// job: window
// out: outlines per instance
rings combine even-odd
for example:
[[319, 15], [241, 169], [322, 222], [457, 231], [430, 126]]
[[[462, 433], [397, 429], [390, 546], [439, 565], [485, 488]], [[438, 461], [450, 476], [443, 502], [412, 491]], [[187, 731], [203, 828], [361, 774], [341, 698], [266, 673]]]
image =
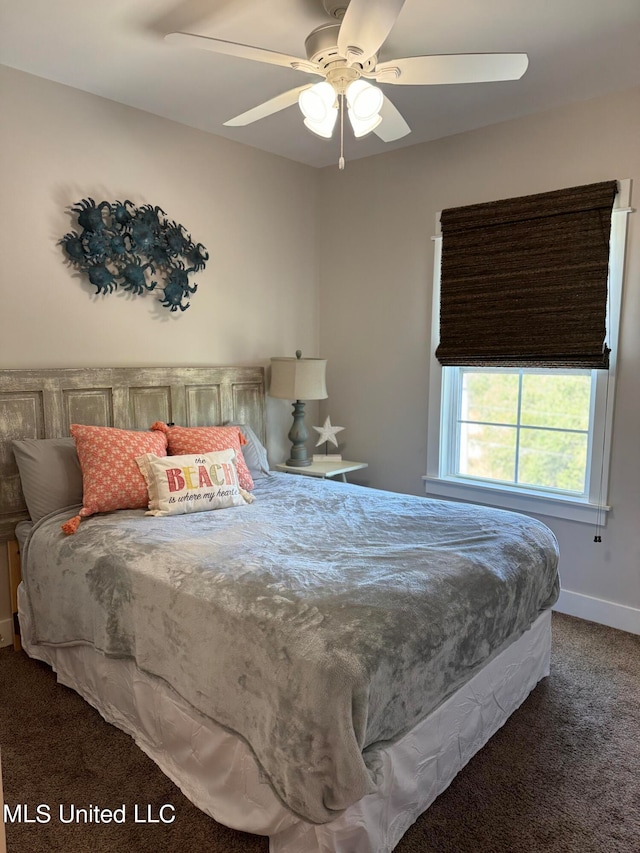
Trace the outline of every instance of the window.
[[550, 370], [446, 368], [443, 414], [451, 432], [448, 451], [443, 461], [445, 476], [450, 476], [579, 496], [587, 496], [589, 483], [588, 454], [592, 423], [592, 406], [595, 372]]
[[[611, 225], [607, 317], [607, 342], [611, 349], [609, 370], [513, 367], [441, 366], [433, 354], [430, 375], [427, 494], [469, 500], [593, 523], [606, 511], [609, 447], [615, 377], [615, 356], [623, 273], [623, 265], [630, 181], [623, 181], [616, 199]], [[439, 341], [440, 271], [441, 237], [435, 237], [433, 353]]]

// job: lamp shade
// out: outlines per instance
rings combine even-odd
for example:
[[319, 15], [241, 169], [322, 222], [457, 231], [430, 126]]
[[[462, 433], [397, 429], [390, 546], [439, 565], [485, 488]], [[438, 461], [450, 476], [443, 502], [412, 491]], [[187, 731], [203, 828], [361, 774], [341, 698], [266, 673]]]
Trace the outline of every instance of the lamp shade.
[[338, 109], [336, 105], [336, 93], [329, 82], [323, 81], [303, 90], [299, 96], [298, 103], [305, 118], [304, 123], [307, 128], [321, 137], [331, 138], [338, 114]]
[[336, 100], [336, 94], [332, 86], [328, 82], [324, 81], [303, 90], [299, 96], [298, 102], [301, 110], [304, 116], [314, 122], [320, 123], [324, 121], [330, 110], [334, 108]]
[[269, 394], [273, 397], [290, 400], [316, 400], [328, 398], [325, 376], [327, 360], [318, 358], [275, 357], [271, 359], [271, 380]]
[[346, 94], [348, 106], [357, 120], [362, 121], [368, 121], [376, 117], [382, 108], [384, 100], [384, 96], [381, 90], [373, 86], [366, 81], [360, 78], [352, 82], [347, 89]]
[[304, 125], [315, 134], [324, 138], [331, 138], [336, 122], [338, 114], [338, 109], [331, 109], [323, 121], [319, 122], [315, 122], [308, 118], [304, 118]]
[[348, 109], [348, 114], [355, 138], [360, 138], [374, 130], [381, 123], [382, 119], [380, 115], [375, 115], [368, 119], [361, 119], [357, 117], [352, 109]]

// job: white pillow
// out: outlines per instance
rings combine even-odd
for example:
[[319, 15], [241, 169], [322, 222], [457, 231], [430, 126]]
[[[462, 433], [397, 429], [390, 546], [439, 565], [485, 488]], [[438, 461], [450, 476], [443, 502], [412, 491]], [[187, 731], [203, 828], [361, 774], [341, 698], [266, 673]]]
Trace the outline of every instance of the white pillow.
[[253, 502], [253, 495], [240, 488], [235, 462], [235, 450], [229, 449], [222, 451], [200, 454], [160, 457], [148, 453], [135, 459], [147, 484], [149, 495], [149, 506], [148, 515], [164, 516], [197, 512], [242, 505]]

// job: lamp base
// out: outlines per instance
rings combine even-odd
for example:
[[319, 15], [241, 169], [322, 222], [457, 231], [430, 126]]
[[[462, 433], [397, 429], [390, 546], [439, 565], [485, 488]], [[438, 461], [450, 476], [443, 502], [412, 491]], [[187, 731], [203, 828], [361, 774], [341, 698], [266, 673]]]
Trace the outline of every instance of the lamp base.
[[305, 442], [309, 436], [304, 423], [304, 414], [305, 402], [298, 400], [293, 403], [293, 423], [288, 435], [292, 445], [290, 453], [290, 458], [286, 461], [286, 465], [293, 467], [305, 467], [312, 464], [312, 459], [308, 456]]
[[301, 459], [295, 459], [289, 458], [291, 459], [287, 459], [285, 464], [290, 467], [305, 467], [311, 465], [313, 460], [311, 458]]

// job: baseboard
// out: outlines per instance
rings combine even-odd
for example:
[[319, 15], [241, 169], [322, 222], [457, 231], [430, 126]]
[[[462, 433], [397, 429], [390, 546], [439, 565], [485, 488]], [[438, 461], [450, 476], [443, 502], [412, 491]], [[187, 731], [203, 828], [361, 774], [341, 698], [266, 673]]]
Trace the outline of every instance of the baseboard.
[[13, 622], [11, 618], [0, 620], [0, 647], [12, 645], [13, 641]]
[[566, 590], [561, 590], [559, 598], [553, 609], [561, 613], [591, 621], [621, 630], [640, 635], [640, 609]]

